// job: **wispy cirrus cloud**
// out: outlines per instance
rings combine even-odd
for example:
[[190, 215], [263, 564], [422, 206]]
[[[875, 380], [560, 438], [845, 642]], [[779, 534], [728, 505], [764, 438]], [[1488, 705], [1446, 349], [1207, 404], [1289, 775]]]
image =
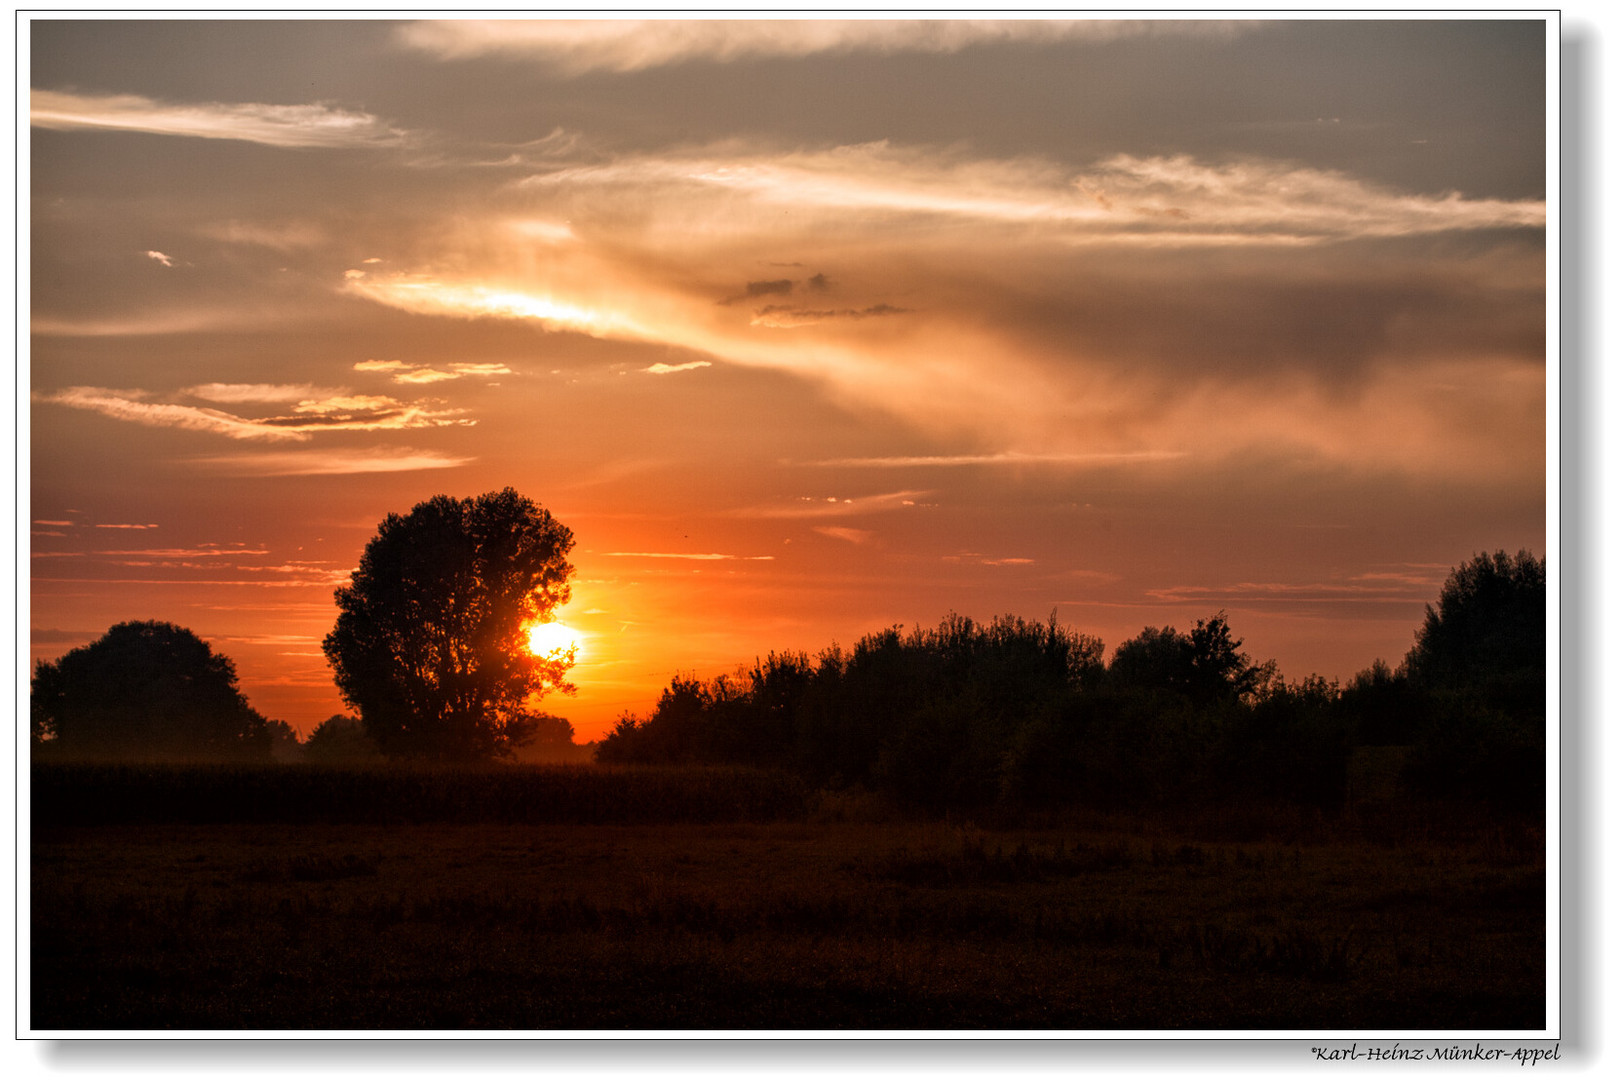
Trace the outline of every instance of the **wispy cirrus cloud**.
[[95, 412], [112, 418], [155, 427], [169, 427], [221, 435], [236, 439], [306, 439], [309, 435], [295, 430], [270, 428], [217, 409], [146, 400], [144, 392], [90, 387], [69, 387], [56, 391], [35, 393], [34, 401]]
[[34, 317], [29, 320], [29, 330], [32, 335], [75, 337], [114, 337], [187, 333], [217, 327], [227, 319], [217, 312], [185, 311], [143, 313], [121, 316], [81, 318]]
[[465, 318], [494, 318], [532, 320], [557, 328], [577, 331], [600, 337], [615, 337], [632, 340], [654, 340], [661, 335], [644, 327], [621, 309], [574, 302], [538, 291], [452, 275], [403, 273], [391, 275], [347, 276], [344, 290], [410, 312]]
[[664, 375], [702, 369], [712, 366], [711, 361], [698, 360], [672, 365], [661, 362], [657, 362], [643, 369], [645, 372], [655, 375]]
[[286, 148], [331, 148], [398, 145], [405, 141], [405, 134], [372, 115], [327, 104], [205, 103], [183, 104], [159, 102], [139, 95], [84, 95], [67, 92], [35, 89], [31, 93], [30, 122], [33, 127], [55, 130], [127, 131], [170, 136], [239, 140]]
[[347, 572], [334, 572], [316, 577], [273, 579], [207, 579], [176, 577], [36, 577], [32, 579], [35, 583], [50, 585], [70, 584], [106, 586], [119, 585], [160, 585], [166, 587], [192, 587], [207, 588], [230, 587], [265, 588], [313, 588], [330, 589], [332, 585], [347, 579]]
[[[527, 187], [685, 189], [689, 197], [703, 189], [768, 205], [861, 214], [929, 216], [1004, 225], [1060, 228], [1048, 239], [1162, 246], [1169, 244], [1291, 244], [1488, 228], [1542, 227], [1547, 213], [1542, 200], [1467, 199], [1455, 192], [1424, 194], [1397, 191], [1341, 172], [1261, 159], [1209, 163], [1184, 154], [1150, 157], [1118, 154], [1077, 171], [1037, 157], [989, 159], [931, 147], [904, 147], [886, 141], [770, 154], [720, 146], [707, 153], [637, 157], [558, 169], [529, 178]], [[768, 281], [722, 302], [789, 292], [790, 281]]]
[[115, 556], [141, 556], [153, 558], [220, 558], [270, 554], [269, 549], [263, 548], [241, 547], [226, 548], [210, 545], [186, 548], [111, 549], [94, 552], [98, 555]]
[[[384, 396], [345, 396], [323, 399], [300, 399], [293, 406], [291, 415], [252, 417], [210, 407], [158, 400], [148, 391], [69, 386], [61, 390], [35, 393], [34, 401], [95, 412], [108, 417], [149, 426], [204, 432], [239, 440], [304, 441], [321, 431], [377, 431], [467, 425], [476, 422], [463, 416], [463, 410], [417, 402], [403, 402]], [[237, 398], [238, 401], [266, 400], [262, 398]]]
[[395, 383], [421, 385], [473, 377], [491, 377], [514, 374], [513, 369], [501, 362], [455, 362], [450, 364], [447, 370], [419, 364], [410, 364], [396, 360], [367, 360], [353, 364], [355, 371], [387, 373]]
[[751, 321], [753, 325], [783, 328], [790, 328], [812, 325], [830, 320], [855, 320], [894, 315], [906, 314], [909, 310], [886, 304], [878, 304], [862, 309], [820, 309], [798, 308], [785, 305], [769, 305], [758, 310]]
[[1542, 200], [1467, 199], [1459, 193], [1421, 194], [1398, 191], [1336, 171], [1258, 159], [1219, 163], [1204, 162], [1187, 155], [1139, 158], [1121, 153], [1069, 181], [1076, 194], [1097, 204], [1113, 221], [1134, 220], [1138, 229], [1196, 236], [1214, 231], [1263, 239], [1274, 236], [1307, 239], [1405, 236], [1433, 232], [1502, 228], [1542, 228], [1547, 208]]
[[1004, 467], [1043, 465], [1056, 466], [1104, 465], [1179, 460], [1189, 456], [1185, 451], [1148, 450], [1075, 453], [1034, 453], [1011, 451], [979, 454], [925, 455], [829, 459], [812, 463], [819, 466], [866, 468], [945, 468], [979, 466]]
[[398, 37], [405, 45], [451, 61], [486, 55], [534, 59], [570, 75], [602, 70], [624, 72], [687, 62], [723, 62], [772, 57], [802, 57], [824, 53], [953, 53], [975, 45], [997, 43], [1103, 42], [1145, 35], [1228, 36], [1241, 32], [1245, 24], [1219, 21], [1099, 20], [723, 20], [481, 20], [416, 22], [400, 28]]
[[307, 401], [314, 399], [337, 397], [345, 392], [341, 389], [323, 388], [308, 384], [267, 384], [207, 383], [189, 387], [183, 392], [189, 396], [218, 403], [235, 404], [254, 402], [274, 403]]
[[856, 497], [823, 496], [819, 497], [801, 496], [791, 501], [755, 506], [736, 511], [734, 516], [773, 519], [822, 518], [901, 510], [916, 507], [930, 492], [926, 491], [905, 490]]
[[1177, 586], [1149, 589], [1146, 594], [1157, 601], [1173, 603], [1335, 603], [1340, 602], [1412, 604], [1433, 597], [1434, 583], [1401, 581], [1351, 583], [1339, 582], [1244, 582], [1214, 586]]
[[226, 456], [199, 457], [190, 459], [192, 463], [209, 470], [244, 476], [292, 476], [347, 475], [420, 471], [456, 468], [472, 463], [477, 458], [405, 447], [378, 447], [364, 450], [265, 452]]
[[865, 544], [876, 535], [875, 531], [849, 527], [833, 526], [813, 526], [812, 531], [856, 545]]

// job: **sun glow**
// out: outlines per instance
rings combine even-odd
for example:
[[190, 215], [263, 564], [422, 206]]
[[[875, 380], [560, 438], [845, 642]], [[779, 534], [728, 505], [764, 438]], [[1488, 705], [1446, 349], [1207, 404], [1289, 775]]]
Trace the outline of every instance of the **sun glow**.
[[612, 336], [639, 339], [656, 336], [618, 312], [593, 309], [550, 296], [478, 282], [448, 282], [425, 277], [398, 276], [379, 280], [357, 271], [360, 276], [346, 279], [345, 289], [384, 304], [418, 313], [471, 317], [488, 316], [537, 320], [558, 328], [575, 330], [598, 337]]
[[549, 657], [568, 653], [571, 649], [577, 658], [583, 650], [580, 636], [576, 630], [559, 622], [542, 622], [531, 624], [528, 630], [528, 646], [533, 655]]

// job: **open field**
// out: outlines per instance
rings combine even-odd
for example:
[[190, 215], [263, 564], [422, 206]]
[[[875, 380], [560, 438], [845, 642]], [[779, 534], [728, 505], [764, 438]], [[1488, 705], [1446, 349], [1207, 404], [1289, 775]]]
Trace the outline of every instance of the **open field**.
[[797, 820], [695, 824], [91, 824], [35, 828], [32, 855], [32, 1024], [33, 1028], [642, 1029], [1030, 1028], [1041, 1029], [1540, 1028], [1544, 997], [1544, 868], [1539, 828], [1449, 825], [1390, 810], [1334, 819], [1233, 814], [1201, 821], [1093, 816], [1020, 829], [881, 819], [859, 800], [822, 799]]

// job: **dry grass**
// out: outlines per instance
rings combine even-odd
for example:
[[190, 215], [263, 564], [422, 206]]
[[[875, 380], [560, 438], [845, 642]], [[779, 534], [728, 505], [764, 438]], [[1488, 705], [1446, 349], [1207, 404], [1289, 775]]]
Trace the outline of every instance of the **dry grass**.
[[1016, 830], [885, 820], [868, 806], [846, 820], [819, 820], [695, 825], [258, 825], [73, 827], [38, 833], [33, 846], [33, 1027], [54, 1028], [714, 1029], [959, 1028], [1540, 1028], [1544, 995], [1543, 864], [1534, 832], [1342, 823], [1283, 821], [1272, 839], [1229, 839], [1257, 832], [1254, 824], [1091, 819]]
[[805, 817], [809, 793], [802, 781], [786, 772], [727, 766], [615, 767], [552, 764], [414, 765], [101, 763], [32, 763], [30, 801], [36, 820], [63, 825], [361, 824], [611, 823], [764, 821]]

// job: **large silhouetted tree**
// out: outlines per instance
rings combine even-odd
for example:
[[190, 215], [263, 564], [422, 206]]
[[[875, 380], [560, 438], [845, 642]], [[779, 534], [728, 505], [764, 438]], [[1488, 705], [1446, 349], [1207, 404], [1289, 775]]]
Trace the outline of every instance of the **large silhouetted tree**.
[[568, 600], [572, 533], [546, 511], [509, 488], [464, 500], [440, 495], [417, 505], [405, 516], [390, 514], [366, 548], [349, 584], [335, 593], [340, 617], [323, 645], [344, 698], [357, 710], [368, 734], [388, 756], [468, 760], [508, 755], [530, 735], [535, 723], [525, 703], [553, 688], [567, 688], [564, 677], [573, 655], [534, 656], [527, 647], [525, 628]]
[[188, 630], [164, 621], [119, 623], [94, 643], [72, 650], [56, 661], [37, 664], [32, 679], [31, 719], [36, 745], [55, 756], [88, 758], [240, 760], [269, 758], [272, 740], [265, 718], [251, 708], [238, 689], [234, 664]]
[[1433, 795], [1473, 798], [1529, 813], [1544, 809], [1545, 776], [1546, 606], [1545, 562], [1524, 550], [1512, 556], [1500, 551], [1489, 555], [1483, 552], [1456, 567], [1442, 588], [1438, 603], [1427, 607], [1424, 623], [1404, 664], [1404, 675], [1425, 705], [1428, 716], [1404, 771], [1415, 789]]
[[1407, 674], [1419, 684], [1432, 689], [1473, 690], [1494, 698], [1531, 696], [1533, 705], [1540, 705], [1545, 673], [1546, 621], [1545, 563], [1524, 549], [1511, 557], [1501, 550], [1493, 554], [1480, 553], [1453, 570], [1442, 589], [1438, 604], [1426, 606], [1425, 620], [1406, 659]]

